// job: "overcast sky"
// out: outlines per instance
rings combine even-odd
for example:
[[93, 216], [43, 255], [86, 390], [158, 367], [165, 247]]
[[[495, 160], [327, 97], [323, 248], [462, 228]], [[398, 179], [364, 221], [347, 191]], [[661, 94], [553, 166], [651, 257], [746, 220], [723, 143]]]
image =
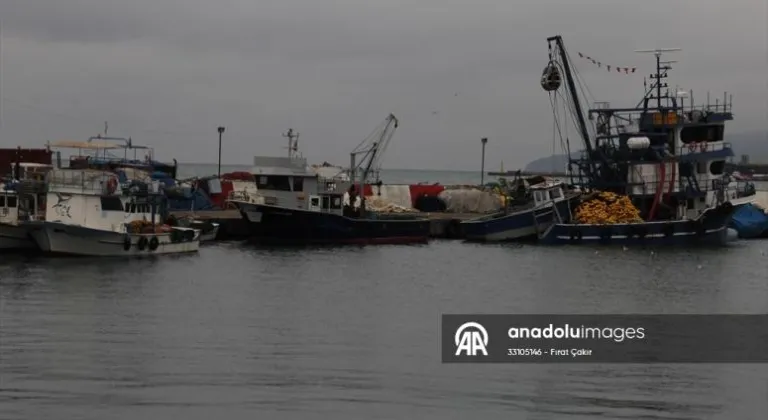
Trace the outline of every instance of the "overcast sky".
[[[669, 84], [695, 90], [694, 96], [703, 101], [709, 89], [713, 100], [725, 91], [733, 93], [736, 119], [728, 128], [733, 132], [763, 130], [768, 119], [768, 13], [765, 0], [648, 0], [644, 1], [600, 0], [213, 0], [0, 0], [1, 147], [40, 146], [49, 141], [86, 138], [100, 133], [108, 120], [110, 135], [132, 136], [136, 143], [154, 145], [158, 159], [214, 163], [217, 158], [217, 126], [225, 125], [223, 163], [251, 164], [253, 155], [284, 155], [285, 140], [281, 136], [290, 126], [301, 133], [302, 152], [315, 164], [325, 160], [346, 165], [350, 151], [392, 112], [402, 121], [383, 162], [386, 168], [473, 169], [480, 167], [480, 137], [489, 137], [487, 165], [494, 170], [502, 160], [508, 170], [552, 153], [552, 113], [547, 95], [538, 84], [547, 59], [546, 36], [561, 33], [576, 66], [596, 99], [633, 107], [642, 93], [643, 76], [653, 71], [653, 56], [634, 53], [635, 49], [676, 47], [684, 49], [670, 58], [678, 61]], [[612, 73], [578, 57], [577, 51], [613, 66], [639, 67], [635, 74]]]

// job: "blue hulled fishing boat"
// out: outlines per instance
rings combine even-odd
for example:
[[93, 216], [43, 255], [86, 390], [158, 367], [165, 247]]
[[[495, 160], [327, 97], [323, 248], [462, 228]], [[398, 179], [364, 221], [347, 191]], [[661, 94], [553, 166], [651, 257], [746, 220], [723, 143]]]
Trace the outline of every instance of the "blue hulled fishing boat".
[[[525, 187], [525, 192], [505, 202], [504, 209], [500, 212], [462, 222], [461, 227], [465, 237], [468, 241], [487, 242], [497, 242], [536, 238], [538, 232], [546, 228], [554, 222], [570, 215], [572, 204], [579, 195], [566, 187], [562, 181], [547, 181]], [[557, 212], [561, 217], [556, 216]]]
[[[381, 213], [367, 208], [363, 188], [368, 176], [381, 158], [398, 124], [398, 120], [391, 113], [383, 124], [378, 128], [351, 153], [350, 178], [324, 178], [316, 174], [308, 175], [303, 171], [307, 168], [302, 164], [300, 170], [285, 173], [286, 185], [290, 185], [289, 191], [265, 191], [261, 201], [231, 200], [250, 227], [249, 238], [251, 242], [266, 244], [310, 245], [319, 244], [390, 244], [423, 243], [428, 242], [430, 231], [430, 221], [417, 215]], [[360, 165], [355, 163], [357, 155], [363, 155]], [[362, 173], [360, 179], [356, 182], [357, 173]]]
[[[558, 128], [564, 125], [558, 121], [557, 103], [560, 98], [569, 106], [585, 148], [578, 158], [569, 160], [569, 171], [572, 175], [571, 183], [585, 192], [584, 206], [590, 192], [601, 192], [629, 198], [635, 215], [627, 219], [608, 217], [599, 222], [580, 220], [587, 211], [576, 210], [574, 217], [563, 218], [539, 233], [539, 241], [549, 244], [587, 243], [702, 244], [722, 244], [727, 241], [728, 224], [735, 209], [748, 203], [750, 197], [731, 198], [725, 172], [726, 160], [734, 155], [730, 144], [724, 141], [725, 122], [734, 119], [726, 96], [722, 104], [695, 106], [690, 92], [691, 102], [687, 107], [684, 100], [690, 93], [680, 91], [670, 94], [666, 81], [671, 62], [661, 60], [662, 53], [678, 49], [661, 49], [638, 52], [653, 52], [656, 58], [656, 70], [650, 77], [652, 81], [640, 103], [631, 108], [612, 108], [605, 103], [587, 110], [588, 119], [595, 123], [588, 125], [577, 84], [578, 77], [560, 36], [548, 37], [549, 61], [542, 75], [541, 86], [549, 94]], [[568, 145], [568, 139], [561, 137], [562, 144]]]

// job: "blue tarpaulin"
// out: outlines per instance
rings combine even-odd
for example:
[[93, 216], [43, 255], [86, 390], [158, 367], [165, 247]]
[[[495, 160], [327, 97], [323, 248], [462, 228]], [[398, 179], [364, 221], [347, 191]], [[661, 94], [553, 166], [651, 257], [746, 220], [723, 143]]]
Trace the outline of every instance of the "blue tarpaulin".
[[734, 213], [731, 220], [730, 227], [736, 230], [741, 238], [754, 238], [762, 236], [764, 232], [768, 231], [768, 215], [766, 215], [764, 210], [752, 204], [747, 204], [737, 209]]

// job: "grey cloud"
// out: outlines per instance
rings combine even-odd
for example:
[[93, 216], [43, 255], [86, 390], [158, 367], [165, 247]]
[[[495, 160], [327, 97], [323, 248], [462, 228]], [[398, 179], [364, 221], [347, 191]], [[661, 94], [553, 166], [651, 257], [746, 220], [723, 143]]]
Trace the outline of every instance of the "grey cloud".
[[[254, 153], [282, 153], [280, 133], [290, 125], [302, 132], [307, 154], [318, 160], [346, 161], [346, 152], [392, 111], [403, 121], [385, 163], [396, 166], [476, 168], [477, 138], [491, 136], [491, 158], [519, 165], [552, 151], [551, 111], [547, 97], [538, 87], [538, 77], [546, 59], [546, 36], [562, 32], [575, 63], [594, 94], [617, 104], [634, 104], [642, 86], [642, 76], [611, 75], [576, 57], [579, 50], [616, 65], [638, 66], [643, 73], [651, 70], [652, 59], [632, 53], [633, 49], [672, 45], [685, 48], [677, 72], [689, 88], [732, 91], [741, 105], [738, 125], [750, 130], [766, 117], [765, 91], [756, 91], [748, 79], [765, 78], [765, 12], [761, 21], [745, 0], [733, 0], [725, 10], [712, 0], [628, 2], [614, 0], [552, 1], [371, 1], [289, 0], [271, 1], [221, 0], [216, 2], [193, 0], [1, 0], [0, 27], [3, 37], [3, 97], [36, 105], [38, 113], [9, 102], [4, 104], [2, 138], [50, 138], [93, 134], [106, 118], [114, 128], [155, 143], [161, 153], [189, 161], [215, 160], [208, 147], [213, 127], [226, 123], [229, 142], [223, 159], [247, 164]], [[740, 30], [711, 33], [719, 24], [715, 17], [726, 18]], [[77, 118], [50, 116], [52, 111]], [[728, 69], [735, 77], [720, 77]], [[743, 64], [735, 70], [733, 60]]]

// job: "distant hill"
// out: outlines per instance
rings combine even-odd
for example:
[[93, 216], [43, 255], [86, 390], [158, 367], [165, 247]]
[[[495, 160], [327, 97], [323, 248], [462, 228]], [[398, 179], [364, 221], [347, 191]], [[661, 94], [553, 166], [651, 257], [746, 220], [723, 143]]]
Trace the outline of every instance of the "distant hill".
[[[726, 142], [731, 143], [735, 154], [734, 161], [739, 162], [741, 155], [749, 155], [750, 162], [755, 163], [768, 163], [768, 132], [748, 132], [728, 134], [726, 131]], [[537, 159], [529, 163], [524, 169], [524, 171], [531, 172], [550, 172], [554, 170], [557, 172], [565, 170], [568, 160], [568, 156], [564, 155], [554, 155]], [[573, 156], [577, 156], [577, 151]]]

